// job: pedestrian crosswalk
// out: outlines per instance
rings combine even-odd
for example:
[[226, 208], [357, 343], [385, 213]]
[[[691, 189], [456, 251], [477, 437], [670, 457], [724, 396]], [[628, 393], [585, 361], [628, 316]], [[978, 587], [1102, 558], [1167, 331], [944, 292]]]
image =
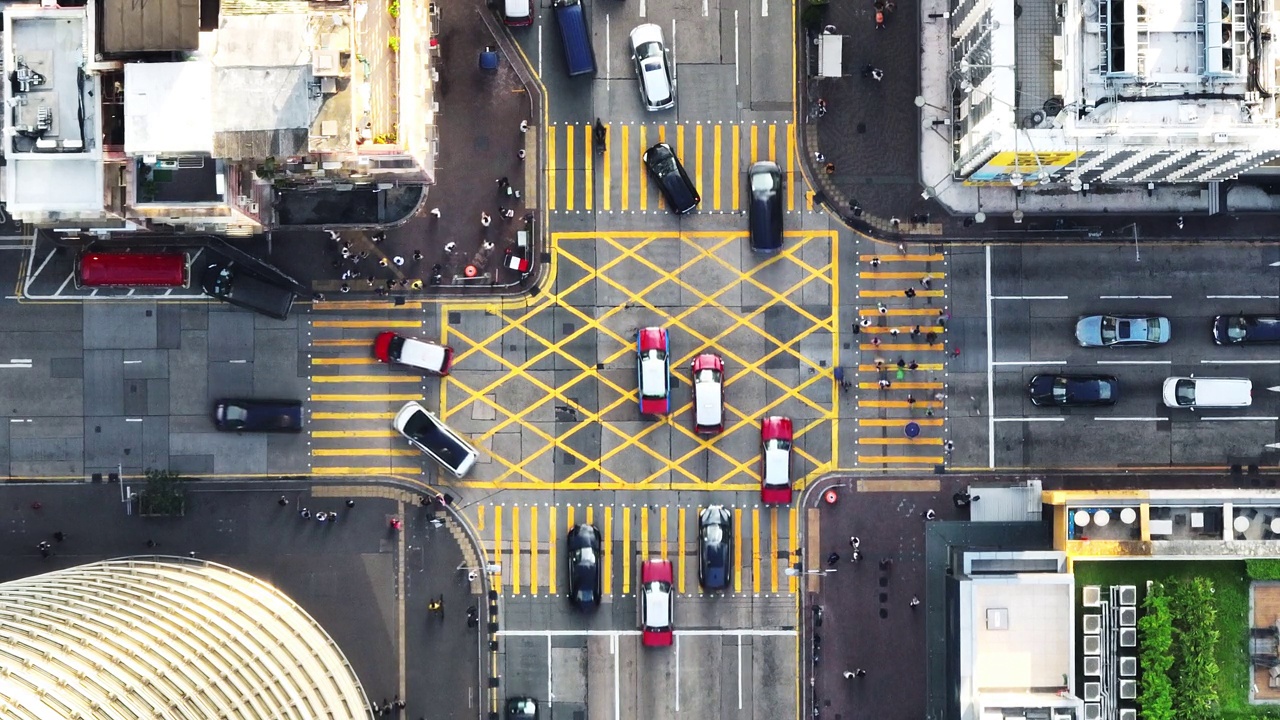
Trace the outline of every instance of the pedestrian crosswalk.
[[859, 254], [858, 314], [852, 328], [859, 354], [856, 382], [858, 389], [859, 426], [857, 456], [859, 465], [892, 468], [943, 464], [945, 456], [946, 361], [950, 354], [946, 336], [949, 313], [946, 296], [947, 272], [944, 255], [900, 245], [897, 252], [885, 245], [887, 251]]
[[747, 168], [758, 160], [771, 160], [779, 164], [785, 176], [784, 211], [812, 210], [811, 195], [795, 161], [795, 126], [790, 123], [609, 123], [607, 129], [604, 152], [600, 152], [591, 123], [550, 125], [546, 134], [546, 157], [549, 165], [546, 194], [549, 210], [560, 212], [665, 212], [663, 199], [647, 176], [642, 156], [646, 149], [661, 141], [670, 144], [703, 199], [695, 213], [735, 213], [744, 210], [749, 199], [745, 185]]
[[[475, 507], [475, 521], [490, 562], [499, 566], [497, 581], [506, 593], [515, 596], [553, 596], [566, 594], [567, 551], [564, 544], [566, 532], [581, 522], [595, 525], [603, 535], [602, 568], [604, 597], [636, 592], [640, 562], [653, 556], [672, 560], [676, 574], [676, 592], [683, 594], [703, 594], [698, 579], [698, 517], [703, 507], [695, 505], [671, 505], [529, 504], [482, 504]], [[798, 511], [792, 507], [750, 505], [726, 505], [733, 517], [733, 570], [730, 590], [732, 594], [771, 595], [797, 592], [797, 577], [787, 571], [800, 558], [792, 553], [798, 546]]]
[[419, 475], [422, 471], [422, 455], [408, 446], [390, 424], [395, 411], [407, 401], [422, 399], [428, 382], [436, 382], [415, 372], [390, 367], [374, 359], [371, 349], [374, 336], [383, 329], [413, 335], [422, 334], [424, 315], [420, 301], [396, 306], [378, 302], [328, 302], [312, 305], [307, 358], [310, 382], [310, 448], [312, 473], [326, 475]]

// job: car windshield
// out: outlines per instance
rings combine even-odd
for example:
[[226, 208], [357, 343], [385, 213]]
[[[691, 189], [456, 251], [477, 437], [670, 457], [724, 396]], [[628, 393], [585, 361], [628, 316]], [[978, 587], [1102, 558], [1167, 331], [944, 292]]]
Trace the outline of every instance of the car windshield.
[[647, 360], [663, 361], [665, 358], [665, 352], [659, 349], [650, 349], [650, 350], [645, 351], [643, 358]]
[[708, 382], [719, 382], [719, 374], [716, 370], [708, 368], [706, 369], [700, 370], [695, 378], [695, 382], [701, 383]]
[[774, 189], [774, 181], [772, 176], [766, 172], [761, 172], [751, 176], [751, 189], [753, 193], [763, 196]]
[[702, 535], [705, 542], [709, 544], [716, 544], [724, 542], [725, 535], [723, 526], [716, 524], [707, 524], [702, 529]]
[[1195, 382], [1190, 379], [1179, 379], [1176, 384], [1175, 389], [1175, 396], [1176, 400], [1179, 405], [1193, 405], [1195, 402]]
[[1116, 330], [1117, 322], [1114, 317], [1104, 316], [1101, 321], [1100, 331], [1102, 342], [1110, 342], [1116, 340]]
[[387, 352], [390, 357], [397, 357], [401, 356], [405, 342], [405, 338], [398, 336], [394, 336], [389, 340]]
[[224, 410], [224, 416], [226, 420], [244, 422], [248, 417], [248, 413], [245, 407], [232, 404], [227, 404]]
[[1243, 317], [1236, 317], [1228, 320], [1227, 329], [1227, 335], [1229, 339], [1236, 340], [1240, 340], [1246, 337], [1248, 329], [1248, 321]]
[[662, 52], [662, 48], [659, 43], [650, 41], [641, 44], [636, 50], [636, 56], [645, 60], [643, 67], [647, 70], [655, 70], [661, 67], [660, 63], [652, 60], [661, 56]]
[[404, 428], [405, 434], [421, 443], [426, 444], [426, 440], [433, 427], [425, 414], [421, 412], [415, 412], [406, 422]]
[[780, 439], [771, 439], [766, 442], [766, 450], [776, 449], [785, 451], [791, 449], [791, 441]]
[[1161, 322], [1154, 320], [1144, 321], [1146, 332], [1146, 339], [1151, 342], [1160, 342], [1162, 339], [1162, 332]]
[[594, 565], [596, 561], [596, 556], [594, 550], [588, 546], [575, 551], [575, 562], [579, 564], [588, 565]]
[[661, 176], [676, 172], [676, 161], [674, 155], [666, 156], [655, 153], [654, 160], [651, 166], [654, 172]]

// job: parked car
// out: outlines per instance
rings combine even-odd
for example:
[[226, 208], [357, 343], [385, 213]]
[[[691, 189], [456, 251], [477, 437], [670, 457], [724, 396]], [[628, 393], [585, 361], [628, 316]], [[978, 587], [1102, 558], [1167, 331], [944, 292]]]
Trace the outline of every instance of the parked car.
[[407, 337], [391, 332], [382, 332], [376, 336], [373, 346], [374, 357], [383, 363], [397, 363], [420, 369], [436, 375], [445, 376], [449, 374], [454, 355], [454, 348], [441, 344]]
[[700, 202], [700, 195], [671, 147], [665, 143], [658, 143], [647, 150], [642, 157], [650, 175], [658, 185], [666, 200], [670, 210], [677, 214], [684, 214], [693, 210]]
[[665, 329], [658, 327], [646, 327], [637, 332], [637, 369], [640, 412], [646, 415], [668, 414], [670, 408], [670, 371], [668, 345], [668, 335]]
[[642, 100], [647, 111], [657, 111], [674, 107], [676, 82], [674, 75], [669, 51], [666, 47], [661, 27], [656, 24], [643, 24], [633, 29], [629, 37]]
[[1167, 317], [1131, 315], [1122, 316], [1108, 315], [1092, 315], [1079, 318], [1076, 327], [1076, 338], [1081, 347], [1118, 347], [1153, 346], [1168, 343], [1170, 336], [1170, 323]]
[[1039, 406], [1102, 406], [1115, 404], [1119, 394], [1119, 385], [1117, 377], [1105, 375], [1083, 375], [1041, 374], [1033, 377], [1028, 385], [1028, 391], [1032, 404]]
[[532, 25], [534, 21], [532, 0], [502, 0], [502, 16], [504, 24], [513, 27], [526, 27]]
[[750, 200], [748, 208], [749, 220], [748, 225], [750, 246], [753, 251], [764, 254], [777, 253], [783, 246], [783, 214], [782, 201], [784, 184], [782, 172], [776, 163], [769, 161], [759, 161], [750, 166], [747, 176], [747, 183]]
[[724, 431], [723, 392], [723, 360], [717, 354], [705, 353], [697, 356], [692, 363], [693, 427], [695, 433], [702, 435], [713, 435]]
[[674, 630], [673, 624], [674, 596], [672, 589], [674, 574], [671, 560], [653, 558], [645, 561], [641, 567], [640, 603], [642, 642], [644, 646], [658, 647], [672, 645]]
[[1192, 409], [1201, 408], [1237, 408], [1250, 406], [1252, 399], [1252, 387], [1251, 380], [1244, 378], [1198, 378], [1193, 375], [1184, 377], [1169, 377], [1164, 381], [1162, 392], [1164, 403], [1167, 407]]
[[1280, 316], [1268, 315], [1219, 315], [1214, 318], [1213, 333], [1215, 344], [1226, 345], [1280, 342]]
[[730, 511], [720, 505], [712, 505], [702, 510], [699, 519], [698, 568], [700, 585], [709, 590], [725, 589], [731, 584], [733, 568], [733, 531]]
[[580, 524], [569, 530], [566, 540], [566, 545], [568, 552], [568, 578], [569, 596], [572, 603], [580, 609], [593, 609], [601, 603], [602, 587], [601, 555], [602, 549], [602, 537], [600, 532], [594, 525]]
[[791, 504], [793, 491], [792, 458], [793, 424], [789, 417], [771, 416], [763, 419], [761, 423], [761, 452], [760, 465], [761, 487], [761, 502], [768, 504]]
[[248, 432], [285, 432], [296, 433], [302, 431], [302, 401], [273, 399], [221, 399], [214, 404], [213, 417], [216, 428], [221, 431]]

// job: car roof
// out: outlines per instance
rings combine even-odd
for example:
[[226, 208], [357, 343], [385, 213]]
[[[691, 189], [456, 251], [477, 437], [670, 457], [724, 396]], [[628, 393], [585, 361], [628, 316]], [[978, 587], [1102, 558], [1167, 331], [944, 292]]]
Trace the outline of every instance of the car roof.
[[505, 0], [504, 5], [504, 12], [506, 17], [516, 19], [521, 19], [529, 17], [532, 11], [530, 0]]
[[777, 448], [766, 448], [764, 452], [764, 476], [762, 480], [765, 484], [778, 486], [790, 484], [790, 465], [789, 461], [790, 451]]
[[665, 360], [651, 357], [646, 354], [640, 361], [640, 380], [643, 386], [642, 390], [644, 394], [651, 395], [660, 391], [665, 393], [667, 368]]
[[437, 371], [443, 369], [447, 356], [446, 346], [413, 338], [401, 336], [404, 340], [400, 354], [400, 362]]
[[722, 396], [722, 382], [718, 381], [710, 382], [699, 382], [696, 375], [694, 379], [695, 389], [695, 406], [694, 410], [696, 423], [701, 426], [718, 425], [723, 421], [721, 400]]

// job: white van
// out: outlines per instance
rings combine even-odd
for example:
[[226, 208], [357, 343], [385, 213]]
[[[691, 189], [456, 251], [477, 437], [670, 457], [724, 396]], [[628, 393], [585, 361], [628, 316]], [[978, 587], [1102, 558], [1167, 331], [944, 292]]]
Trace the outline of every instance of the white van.
[[1164, 381], [1162, 394], [1165, 405], [1172, 408], [1230, 408], [1247, 407], [1251, 405], [1252, 382], [1245, 378], [1197, 378], [1193, 375], [1186, 377], [1169, 377]]

